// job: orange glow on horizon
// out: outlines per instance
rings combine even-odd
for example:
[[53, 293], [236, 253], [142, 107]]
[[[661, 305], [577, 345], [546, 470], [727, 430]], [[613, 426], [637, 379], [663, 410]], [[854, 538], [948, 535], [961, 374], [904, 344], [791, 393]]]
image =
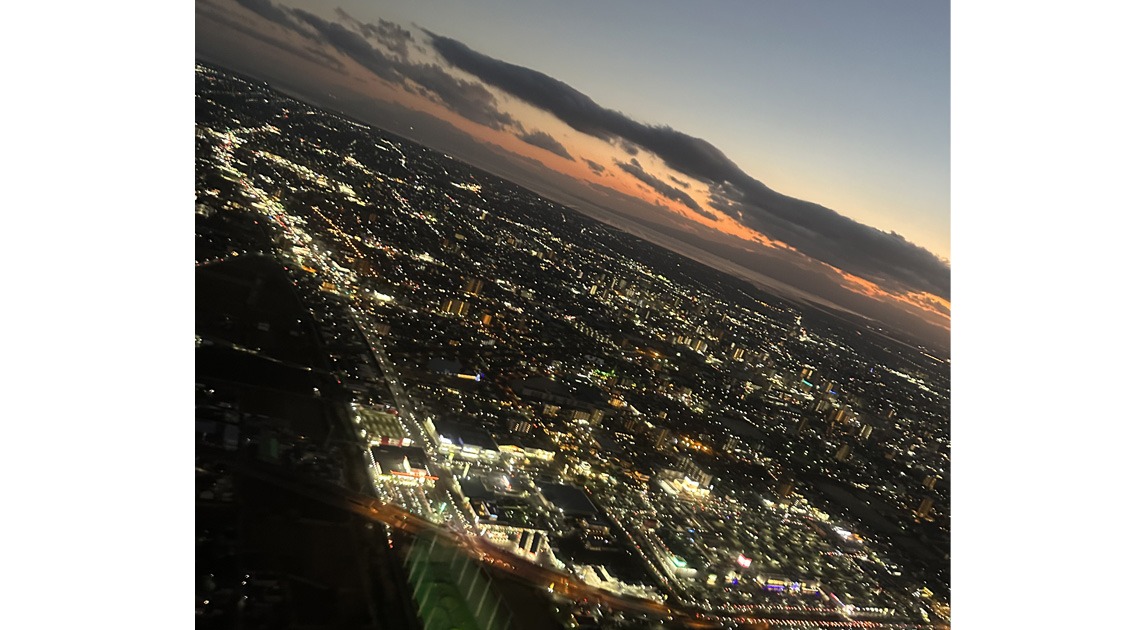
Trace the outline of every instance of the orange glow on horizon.
[[914, 291], [910, 292], [896, 293], [889, 292], [875, 283], [828, 265], [828, 267], [837, 273], [845, 280], [843, 284], [844, 288], [877, 300], [884, 301], [890, 300], [899, 304], [932, 315], [926, 319], [937, 324], [950, 331], [950, 302], [942, 297], [930, 293]]
[[697, 201], [700, 206], [714, 215], [716, 220], [701, 215], [681, 202], [665, 197], [634, 177], [625, 173], [626, 177], [608, 178], [590, 171], [589, 175], [602, 184], [653, 206], [666, 208], [692, 222], [715, 230], [724, 234], [774, 249], [797, 250], [784, 242], [771, 238], [743, 224], [705, 203]]
[[[895, 304], [945, 329], [950, 331], [950, 302], [939, 296], [924, 292], [891, 292], [875, 283], [808, 256], [789, 244], [769, 237], [698, 200], [701, 206], [716, 216], [715, 220], [702, 216], [681, 202], [664, 197], [642, 182], [625, 173], [610, 177], [591, 170], [581, 157], [571, 161], [524, 142], [511, 133], [495, 130], [468, 120], [435, 103], [423, 102], [430, 106], [421, 110], [444, 119], [451, 124], [478, 139], [512, 153], [537, 160], [546, 168], [585, 183], [594, 182], [655, 207], [665, 209], [691, 223], [717, 231], [723, 234], [769, 248], [790, 251], [815, 264], [835, 273], [844, 289], [878, 301]], [[580, 147], [569, 143], [564, 145], [575, 158]], [[603, 164], [604, 158], [593, 160]]]
[[[875, 283], [808, 256], [785, 242], [769, 237], [711, 206], [706, 195], [709, 191], [705, 184], [669, 168], [657, 157], [641, 152], [639, 158], [649, 174], [666, 182], [665, 172], [689, 184], [680, 188], [715, 218], [703, 216], [680, 202], [663, 196], [634, 177], [615, 168], [614, 159], [624, 162], [632, 158], [622, 148], [606, 141], [577, 132], [550, 115], [494, 89], [497, 107], [521, 123], [517, 129], [496, 130], [461, 116], [440, 102], [412, 92], [405, 86], [384, 80], [341, 52], [327, 50], [345, 66], [341, 73], [332, 74], [340, 88], [433, 117], [452, 127], [461, 134], [522, 159], [522, 163], [537, 162], [532, 165], [569, 177], [578, 182], [603, 186], [651, 206], [667, 210], [693, 226], [714, 230], [722, 235], [774, 250], [785, 250], [798, 256], [804, 267], [827, 273], [833, 272], [842, 287], [864, 297], [896, 305], [928, 322], [950, 329], [950, 301], [934, 294], [918, 291], [889, 291]], [[515, 134], [527, 129], [543, 131], [553, 136], [575, 159], [570, 160], [523, 141]], [[300, 48], [309, 43], [302, 36], [279, 29], [272, 34], [272, 39]], [[236, 15], [245, 23], [253, 24], [254, 14], [243, 8]], [[607, 168], [604, 173], [596, 173], [586, 162], [586, 158]], [[295, 55], [298, 63], [322, 71], [313, 61]], [[252, 45], [268, 47], [267, 42]]]

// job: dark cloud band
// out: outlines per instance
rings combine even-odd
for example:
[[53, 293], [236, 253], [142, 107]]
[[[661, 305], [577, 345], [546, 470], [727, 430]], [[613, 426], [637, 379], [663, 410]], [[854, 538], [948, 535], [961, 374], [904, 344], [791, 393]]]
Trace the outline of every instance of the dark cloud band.
[[[379, 78], [436, 101], [462, 116], [480, 124], [496, 129], [520, 130], [521, 126], [512, 116], [499, 108], [496, 98], [482, 83], [458, 79], [438, 65], [410, 62], [408, 56], [411, 34], [394, 23], [382, 20], [369, 24], [359, 22], [341, 10], [336, 13], [342, 21], [351, 24], [353, 30], [304, 10], [285, 8], [265, 0], [235, 0], [265, 18], [310, 39], [324, 43], [350, 58]], [[368, 41], [377, 42], [391, 53], [384, 53]]]
[[562, 144], [549, 134], [538, 130], [527, 133], [521, 133], [517, 134], [518, 138], [527, 143], [536, 146], [568, 160], [575, 161], [573, 157]]
[[667, 127], [642, 124], [619, 112], [602, 107], [587, 96], [568, 85], [545, 74], [483, 55], [452, 39], [426, 31], [433, 47], [449, 63], [494, 87], [550, 113], [578, 131], [625, 146], [625, 142], [639, 146], [663, 160], [665, 164], [679, 172], [726, 190], [715, 203], [733, 208], [737, 219], [760, 232], [784, 241], [808, 255], [856, 275], [891, 288], [924, 291], [950, 299], [950, 268], [932, 253], [898, 235], [867, 226], [823, 206], [782, 195], [747, 174], [711, 143]]

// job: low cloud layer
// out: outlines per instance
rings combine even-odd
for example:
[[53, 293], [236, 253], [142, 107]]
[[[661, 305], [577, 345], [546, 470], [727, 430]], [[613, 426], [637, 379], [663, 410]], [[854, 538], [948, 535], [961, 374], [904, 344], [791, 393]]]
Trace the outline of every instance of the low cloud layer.
[[573, 157], [562, 144], [549, 134], [538, 130], [527, 133], [516, 134], [518, 138], [527, 143], [543, 149], [568, 160], [575, 161]]
[[557, 117], [575, 130], [614, 143], [632, 154], [631, 145], [636, 145], [653, 154], [680, 173], [722, 189], [713, 203], [732, 209], [732, 217], [770, 237], [780, 239], [812, 257], [891, 289], [923, 291], [950, 299], [950, 267], [932, 253], [898, 235], [867, 226], [820, 205], [779, 194], [744, 172], [711, 143], [667, 127], [642, 124], [615, 110], [604, 108], [576, 89], [545, 74], [483, 55], [452, 39], [428, 32], [432, 47], [449, 63], [491, 85]]
[[[521, 130], [521, 124], [501, 109], [495, 96], [480, 82], [460, 79], [447, 72], [440, 65], [414, 62], [409, 59], [409, 48], [414, 45], [411, 33], [394, 23], [379, 19], [373, 23], [364, 23], [356, 20], [343, 11], [337, 11], [340, 20], [350, 26], [328, 20], [307, 11], [273, 4], [267, 0], [235, 0], [240, 4], [267, 19], [312, 40], [324, 43], [353, 60], [379, 78], [437, 102], [471, 121], [498, 130]], [[372, 42], [382, 45], [381, 51]]]
[[268, 0], [236, 0], [237, 3], [267, 19], [285, 25], [289, 23], [290, 19], [285, 11]]
[[603, 173], [606, 171], [606, 167], [586, 158], [581, 159], [598, 175]]
[[698, 214], [713, 221], [719, 218], [709, 211], [704, 209], [690, 196], [682, 190], [675, 188], [645, 171], [639, 162], [634, 158], [627, 162], [614, 161], [617, 167], [649, 186], [660, 195], [668, 199], [680, 202]]
[[410, 47], [421, 49], [414, 41], [412, 33], [395, 23], [380, 19], [373, 23], [361, 23], [340, 8], [336, 8], [335, 13], [342, 20], [356, 26], [360, 33], [367, 38], [383, 46], [402, 60], [407, 60], [409, 56]]
[[[321, 66], [340, 72], [344, 70], [343, 64], [321, 48], [321, 43], [311, 39], [311, 45], [292, 45], [285, 42], [280, 38], [270, 35], [251, 26], [241, 20], [236, 19], [232, 14], [209, 2], [199, 2], [196, 6], [196, 13], [225, 26], [261, 43], [302, 58]], [[265, 11], [273, 15], [282, 13], [264, 0], [239, 0], [240, 4], [255, 6], [249, 8], [261, 14]]]

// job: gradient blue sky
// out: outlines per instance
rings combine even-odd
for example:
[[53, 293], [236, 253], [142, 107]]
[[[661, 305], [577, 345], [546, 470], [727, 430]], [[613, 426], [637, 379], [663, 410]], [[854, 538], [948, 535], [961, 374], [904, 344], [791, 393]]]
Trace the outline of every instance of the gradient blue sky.
[[421, 27], [460, 40], [481, 53], [554, 76], [606, 106], [648, 123], [663, 124], [712, 142], [747, 172], [779, 192], [819, 203], [874, 227], [897, 233], [949, 260], [950, 4], [899, 0], [769, 2], [747, 1], [704, 3], [674, 0], [652, 2], [421, 0], [416, 2], [314, 1], [287, 2], [332, 18], [335, 5], [364, 21], [380, 18]]

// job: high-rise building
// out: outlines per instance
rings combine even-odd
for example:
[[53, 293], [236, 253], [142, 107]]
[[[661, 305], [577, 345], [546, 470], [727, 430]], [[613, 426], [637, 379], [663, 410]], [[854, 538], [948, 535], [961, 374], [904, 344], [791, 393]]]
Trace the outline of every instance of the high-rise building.
[[588, 421], [591, 426], [599, 426], [603, 420], [604, 414], [604, 410], [594, 408], [589, 412]]
[[838, 461], [845, 461], [849, 458], [850, 454], [851, 448], [849, 444], [843, 444], [837, 451], [834, 458]]
[[926, 518], [932, 509], [935, 501], [930, 497], [924, 497], [921, 501], [919, 507], [916, 509], [915, 513], [918, 518]]
[[860, 439], [866, 440], [872, 434], [873, 428], [870, 424], [863, 426], [860, 432]]
[[444, 301], [441, 306], [441, 311], [446, 314], [452, 314], [462, 316], [466, 315], [468, 313], [470, 306], [468, 302], [461, 300], [448, 299]]
[[464, 288], [465, 293], [476, 296], [480, 293], [484, 285], [483, 281], [479, 279], [469, 279]]

